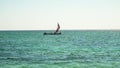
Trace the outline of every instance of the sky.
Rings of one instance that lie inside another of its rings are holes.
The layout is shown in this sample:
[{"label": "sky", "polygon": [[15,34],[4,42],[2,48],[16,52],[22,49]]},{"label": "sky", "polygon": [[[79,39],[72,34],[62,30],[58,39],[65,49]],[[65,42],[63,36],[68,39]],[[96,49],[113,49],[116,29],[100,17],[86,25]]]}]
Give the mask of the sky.
[{"label": "sky", "polygon": [[120,29],[120,0],[0,0],[0,30],[52,30],[56,29],[57,25],[57,21],[60,25],[62,30],[67,29],[79,29],[77,30],[88,29],[109,29],[111,30],[116,29]]}]

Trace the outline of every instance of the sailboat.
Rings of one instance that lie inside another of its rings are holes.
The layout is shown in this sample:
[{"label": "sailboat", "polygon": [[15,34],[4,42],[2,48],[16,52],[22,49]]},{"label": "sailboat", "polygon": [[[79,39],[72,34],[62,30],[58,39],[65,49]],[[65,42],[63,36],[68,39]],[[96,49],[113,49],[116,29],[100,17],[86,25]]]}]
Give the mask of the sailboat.
[{"label": "sailboat", "polygon": [[57,28],[56,31],[52,33],[48,33],[44,32],[44,35],[61,35],[61,32],[58,30],[60,30],[60,26],[58,22],[57,24]]}]

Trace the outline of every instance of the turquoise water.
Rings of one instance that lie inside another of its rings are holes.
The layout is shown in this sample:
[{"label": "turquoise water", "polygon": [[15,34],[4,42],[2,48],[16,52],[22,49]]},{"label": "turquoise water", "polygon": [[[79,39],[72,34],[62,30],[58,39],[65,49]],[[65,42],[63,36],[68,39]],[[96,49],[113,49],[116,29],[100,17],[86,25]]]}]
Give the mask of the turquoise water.
[{"label": "turquoise water", "polygon": [[108,31],[104,30],[94,31],[84,31],[80,30],[82,31],[61,31],[62,33],[62,35],[43,35],[43,32],[45,31],[0,31],[0,68],[120,68],[120,31],[114,31],[110,30]]}]

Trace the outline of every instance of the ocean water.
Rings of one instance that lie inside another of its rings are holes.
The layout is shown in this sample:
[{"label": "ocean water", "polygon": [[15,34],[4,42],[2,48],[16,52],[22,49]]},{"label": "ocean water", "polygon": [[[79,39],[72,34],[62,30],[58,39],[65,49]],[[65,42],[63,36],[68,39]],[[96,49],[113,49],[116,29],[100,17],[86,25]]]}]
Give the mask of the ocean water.
[{"label": "ocean water", "polygon": [[46,31],[0,31],[0,68],[120,68],[120,31],[110,30],[87,30],[73,30],[65,31],[63,30],[61,35],[44,35],[42,34]]}]

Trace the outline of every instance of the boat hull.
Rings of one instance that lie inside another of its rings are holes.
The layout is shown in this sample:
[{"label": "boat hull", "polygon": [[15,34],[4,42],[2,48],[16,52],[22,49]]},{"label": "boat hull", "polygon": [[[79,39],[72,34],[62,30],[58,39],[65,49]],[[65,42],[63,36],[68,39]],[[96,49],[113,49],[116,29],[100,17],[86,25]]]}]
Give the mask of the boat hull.
[{"label": "boat hull", "polygon": [[46,33],[45,31],[44,35],[61,35],[61,33]]}]

